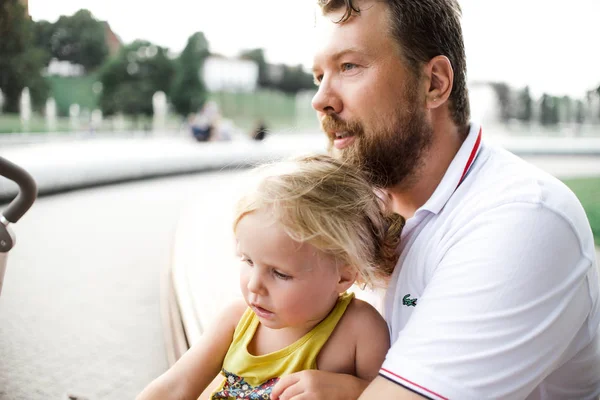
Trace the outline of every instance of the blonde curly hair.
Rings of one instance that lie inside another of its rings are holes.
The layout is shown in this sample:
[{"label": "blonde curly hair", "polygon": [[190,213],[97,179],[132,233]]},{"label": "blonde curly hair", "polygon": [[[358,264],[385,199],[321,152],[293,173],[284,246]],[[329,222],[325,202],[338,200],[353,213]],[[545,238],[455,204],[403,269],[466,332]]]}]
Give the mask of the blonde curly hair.
[{"label": "blonde curly hair", "polygon": [[331,255],[340,263],[352,267],[358,274],[357,283],[375,287],[385,285],[394,268],[398,258],[397,249],[404,220],[400,215],[387,211],[384,203],[360,171],[350,165],[324,155],[312,155],[263,165],[254,169],[250,187],[237,202],[233,226],[234,233],[239,222],[245,215],[260,209],[268,209],[292,239],[301,243],[308,243],[326,254]]}]

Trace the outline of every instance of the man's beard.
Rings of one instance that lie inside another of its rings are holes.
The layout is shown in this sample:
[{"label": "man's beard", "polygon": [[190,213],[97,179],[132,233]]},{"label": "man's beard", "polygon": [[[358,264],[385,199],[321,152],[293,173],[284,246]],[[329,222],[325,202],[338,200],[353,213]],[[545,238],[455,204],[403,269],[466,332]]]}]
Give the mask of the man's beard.
[{"label": "man's beard", "polygon": [[431,147],[433,132],[432,128],[426,119],[424,109],[419,106],[416,90],[411,90],[407,87],[403,94],[403,100],[400,107],[390,116],[391,121],[366,132],[362,124],[357,121],[343,121],[335,114],[328,115],[322,119],[322,127],[325,132],[347,132],[355,136],[354,142],[346,149],[333,151],[333,141],[336,137],[330,137],[330,150],[336,157],[357,167],[364,172],[370,183],[379,188],[388,188],[400,185],[410,185],[421,167],[423,160],[423,154]]}]

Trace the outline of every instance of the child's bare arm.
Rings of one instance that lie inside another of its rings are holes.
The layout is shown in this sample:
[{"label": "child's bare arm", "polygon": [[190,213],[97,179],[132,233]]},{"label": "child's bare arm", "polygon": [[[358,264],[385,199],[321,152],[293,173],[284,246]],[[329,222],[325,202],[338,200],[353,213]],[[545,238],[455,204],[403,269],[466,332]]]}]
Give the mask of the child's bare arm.
[{"label": "child's bare arm", "polygon": [[233,303],[224,309],[220,315],[210,327],[202,335],[201,339],[188,350],[171,368],[152,382],[138,395],[137,400],[169,399],[178,400],[191,399],[196,400],[202,392],[211,382],[219,372],[232,339],[235,328],[247,306],[242,300]]},{"label": "child's bare arm", "polygon": [[386,355],[390,347],[390,340],[388,327],[385,321],[378,311],[368,303],[360,301],[355,309],[354,320],[352,324],[356,339],[356,354],[355,358],[356,366],[356,376],[369,382],[376,378],[383,363]]}]

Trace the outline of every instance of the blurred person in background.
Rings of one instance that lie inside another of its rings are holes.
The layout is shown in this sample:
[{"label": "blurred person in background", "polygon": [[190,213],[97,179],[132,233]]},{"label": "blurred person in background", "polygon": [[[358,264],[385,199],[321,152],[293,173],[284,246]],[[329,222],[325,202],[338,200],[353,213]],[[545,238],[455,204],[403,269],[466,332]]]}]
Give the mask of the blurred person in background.
[{"label": "blurred person in background", "polygon": [[213,134],[210,141],[230,141],[234,139],[236,135],[236,129],[235,125],[231,119],[221,118],[215,126],[213,130]]},{"label": "blurred person in background", "polygon": [[221,117],[218,105],[213,101],[208,101],[203,106],[193,117],[191,121],[191,128],[192,134],[197,141],[201,141],[203,142],[211,140],[214,134]]},{"label": "blurred person in background", "polygon": [[252,139],[257,140],[255,141],[260,141],[264,140],[267,134],[267,129],[265,121],[262,119],[260,119],[257,124],[255,128],[252,132]]},{"label": "blurred person in background", "polygon": [[285,393],[286,386],[303,380],[311,399],[506,399],[597,399],[600,394],[600,294],[592,230],[579,200],[562,182],[504,150],[485,143],[485,130],[470,118],[466,76],[466,59],[457,0],[320,0],[322,15],[317,18],[318,48],[314,58],[313,74],[319,87],[313,103],[334,155],[361,168],[374,186],[384,191],[393,210],[406,218],[399,260],[387,289],[383,310],[391,335],[391,347],[376,379],[361,393],[353,392],[343,379],[313,371],[303,371],[280,380],[272,394]]}]

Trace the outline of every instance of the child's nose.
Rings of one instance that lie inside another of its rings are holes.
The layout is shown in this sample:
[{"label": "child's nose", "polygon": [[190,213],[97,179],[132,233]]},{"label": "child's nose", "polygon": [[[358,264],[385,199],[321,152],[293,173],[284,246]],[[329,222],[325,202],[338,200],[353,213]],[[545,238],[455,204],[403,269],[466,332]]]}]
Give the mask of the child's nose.
[{"label": "child's nose", "polygon": [[265,290],[261,277],[259,273],[253,271],[250,275],[247,286],[248,290],[253,293],[260,294],[264,294]]}]

